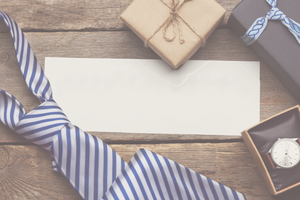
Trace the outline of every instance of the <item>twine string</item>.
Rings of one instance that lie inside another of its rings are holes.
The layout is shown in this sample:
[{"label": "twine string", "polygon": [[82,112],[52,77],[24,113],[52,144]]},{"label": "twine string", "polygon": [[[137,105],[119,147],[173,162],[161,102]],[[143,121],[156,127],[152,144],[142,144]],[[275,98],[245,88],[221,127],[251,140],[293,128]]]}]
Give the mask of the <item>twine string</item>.
[{"label": "twine string", "polygon": [[[204,46],[205,42],[203,38],[198,34],[196,30],[187,23],[178,13],[179,8],[187,1],[191,1],[189,0],[172,0],[172,2],[171,6],[167,4],[164,0],[161,0],[162,3],[170,9],[170,14],[169,16],[145,41],[144,43],[145,47],[148,47],[149,40],[163,27],[162,31],[163,37],[167,42],[171,42],[176,38],[177,34],[177,29],[178,31],[180,44],[186,43],[185,42],[185,40],[184,40],[180,22],[179,19],[182,21],[200,38],[201,42],[201,46]],[[167,32],[168,28],[172,25],[173,29],[173,33],[172,37],[167,37]]]}]

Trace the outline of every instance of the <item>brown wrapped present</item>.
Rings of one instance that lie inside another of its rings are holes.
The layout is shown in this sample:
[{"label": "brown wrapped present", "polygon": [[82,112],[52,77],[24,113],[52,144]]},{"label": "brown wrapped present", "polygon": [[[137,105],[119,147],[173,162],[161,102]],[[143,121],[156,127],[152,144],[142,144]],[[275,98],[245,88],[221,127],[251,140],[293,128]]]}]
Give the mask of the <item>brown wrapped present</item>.
[{"label": "brown wrapped present", "polygon": [[202,46],[215,29],[222,21],[225,14],[226,10],[214,0],[134,0],[121,15],[121,18],[127,26],[145,42],[145,46],[149,46],[153,50],[174,69],[178,69],[183,64]]}]

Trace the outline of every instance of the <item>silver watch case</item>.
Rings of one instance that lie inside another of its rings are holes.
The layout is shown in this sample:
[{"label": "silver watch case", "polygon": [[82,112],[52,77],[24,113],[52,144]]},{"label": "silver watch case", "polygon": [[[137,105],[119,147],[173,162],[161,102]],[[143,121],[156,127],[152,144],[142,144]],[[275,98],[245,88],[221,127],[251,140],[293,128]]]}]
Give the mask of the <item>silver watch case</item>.
[{"label": "silver watch case", "polygon": [[270,155],[270,157],[275,166],[276,169],[289,169],[294,167],[298,165],[300,161],[300,158],[297,163],[297,164],[291,167],[283,167],[276,165],[274,160],[272,156],[273,147],[279,142],[283,140],[285,140],[290,141],[294,143],[298,146],[298,147],[300,151],[300,146],[298,142],[295,142],[299,139],[297,138],[278,138],[278,139],[272,146],[268,152]]}]

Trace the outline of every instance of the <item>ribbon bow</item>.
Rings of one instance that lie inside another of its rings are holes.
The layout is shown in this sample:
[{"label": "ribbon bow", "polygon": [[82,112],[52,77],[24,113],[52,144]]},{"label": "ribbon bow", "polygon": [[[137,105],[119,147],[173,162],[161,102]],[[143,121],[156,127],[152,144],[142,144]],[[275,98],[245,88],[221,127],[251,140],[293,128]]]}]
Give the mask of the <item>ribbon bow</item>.
[{"label": "ribbon bow", "polygon": [[[167,6],[171,10],[169,16],[159,28],[155,31],[154,31],[152,35],[145,40],[145,47],[149,46],[147,45],[150,39],[162,28],[163,28],[162,31],[164,39],[168,42],[169,42],[173,41],[176,37],[177,36],[177,32],[176,29],[178,29],[179,37],[180,44],[182,44],[186,41],[183,39],[183,35],[181,29],[181,25],[179,19],[187,25],[200,39],[202,43],[202,46],[204,46],[205,42],[202,37],[198,34],[196,30],[189,25],[178,13],[178,11],[183,4],[188,1],[191,1],[189,0],[178,0],[180,1],[172,0],[171,6],[167,4],[164,0],[161,0],[161,2]],[[167,37],[167,32],[168,28],[172,25],[173,27],[173,36],[171,37]]]},{"label": "ribbon bow", "polygon": [[280,20],[289,30],[295,37],[299,44],[300,44],[300,24],[289,18],[280,10],[277,7],[277,0],[266,0],[272,7],[272,9],[268,12],[266,17],[261,17],[257,19],[256,20],[248,30],[241,38],[245,43],[248,46],[255,42],[262,33],[266,27],[268,22],[268,20]]}]

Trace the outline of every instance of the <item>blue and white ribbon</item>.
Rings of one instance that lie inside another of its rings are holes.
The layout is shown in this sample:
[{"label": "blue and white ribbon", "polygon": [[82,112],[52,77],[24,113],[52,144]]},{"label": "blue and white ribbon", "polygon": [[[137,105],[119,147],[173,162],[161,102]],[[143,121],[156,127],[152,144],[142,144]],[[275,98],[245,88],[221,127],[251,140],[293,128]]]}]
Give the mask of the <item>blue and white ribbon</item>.
[{"label": "blue and white ribbon", "polygon": [[266,17],[262,17],[258,18],[241,38],[245,43],[248,46],[255,42],[262,33],[266,27],[268,22],[268,20],[280,20],[289,30],[294,36],[300,45],[300,24],[289,18],[280,10],[277,7],[277,0],[266,0],[272,7],[272,9],[268,12]]},{"label": "blue and white ribbon", "polygon": [[0,90],[0,120],[8,127],[32,142],[46,149],[51,153],[53,169],[67,178],[71,184],[79,193],[85,199],[199,199],[242,200],[246,199],[244,195],[193,171],[175,162],[144,149],[140,149],[134,156],[128,164],[112,149],[108,145],[98,138],[86,133],[79,128],[70,123],[60,107],[56,103],[52,97],[52,92],[50,84],[45,75],[21,30],[13,20],[13,19],[0,10],[0,15],[9,28],[13,39],[17,57],[22,73],[28,86],[33,93],[42,102],[39,106],[27,114],[24,108],[18,100],[7,92]]}]

